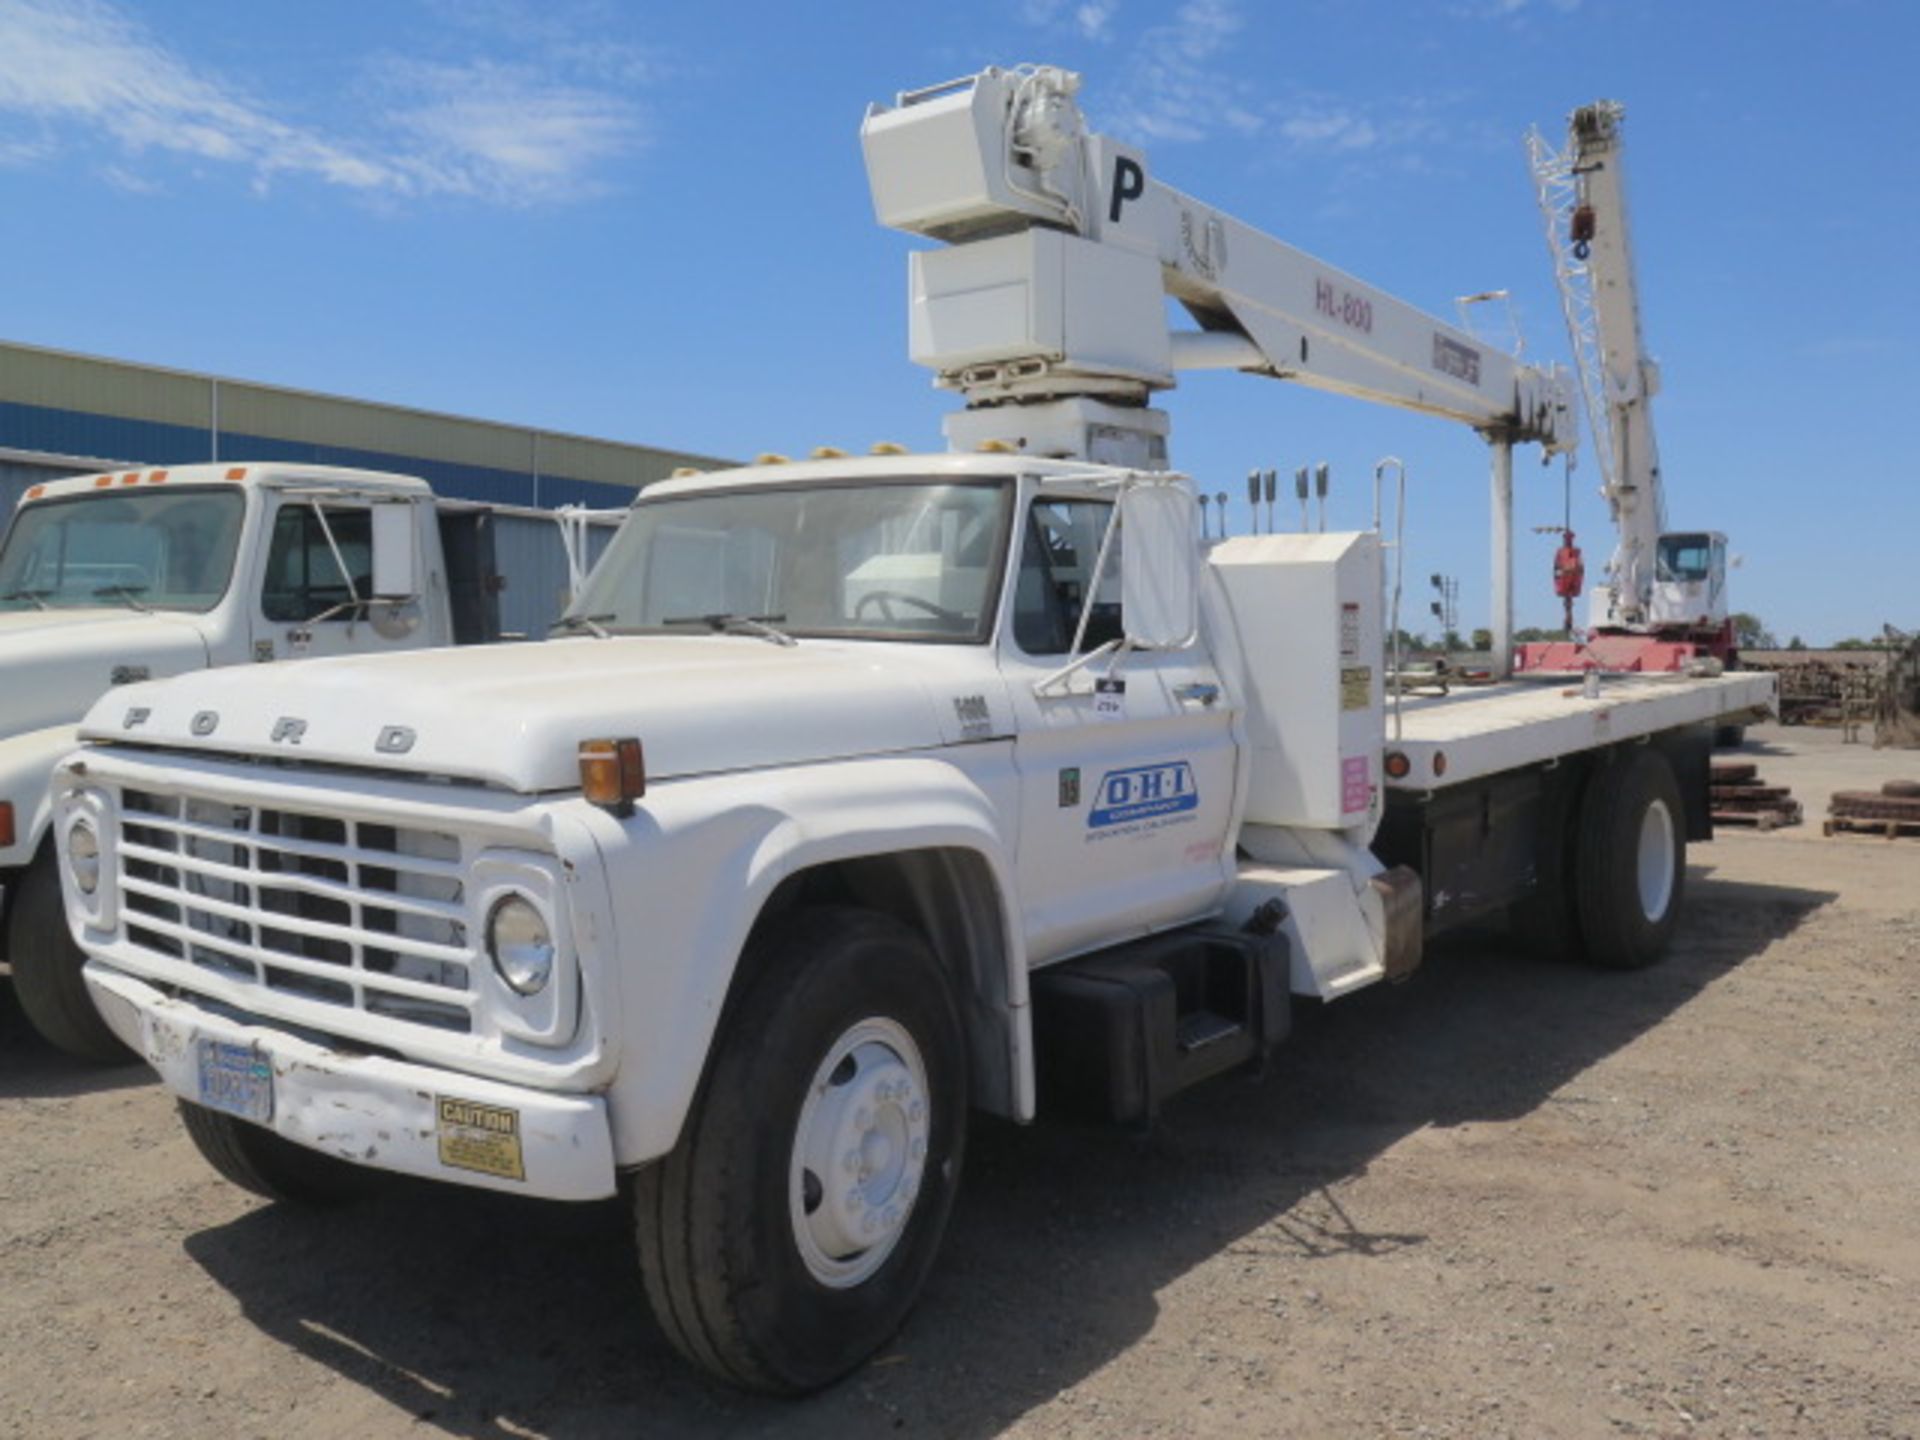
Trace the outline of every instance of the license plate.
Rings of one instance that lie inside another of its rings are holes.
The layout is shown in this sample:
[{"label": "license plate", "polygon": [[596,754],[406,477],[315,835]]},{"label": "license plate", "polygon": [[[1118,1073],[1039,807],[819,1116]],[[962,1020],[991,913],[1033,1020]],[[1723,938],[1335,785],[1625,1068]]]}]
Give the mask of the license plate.
[{"label": "license plate", "polygon": [[273,1077],[270,1063],[254,1047],[206,1038],[196,1040],[200,1103],[209,1108],[261,1124],[270,1123],[273,1113]]}]

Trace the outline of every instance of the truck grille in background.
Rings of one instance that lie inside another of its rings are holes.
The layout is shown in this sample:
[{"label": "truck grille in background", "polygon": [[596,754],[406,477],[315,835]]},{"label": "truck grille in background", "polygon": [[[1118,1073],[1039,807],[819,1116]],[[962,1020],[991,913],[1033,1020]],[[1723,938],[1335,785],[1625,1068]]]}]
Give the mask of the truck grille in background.
[{"label": "truck grille in background", "polygon": [[460,839],[452,834],[202,798],[127,790],[122,792],[119,846],[122,920],[129,942],[229,979],[312,1002],[464,1033],[472,1030],[472,949]]}]

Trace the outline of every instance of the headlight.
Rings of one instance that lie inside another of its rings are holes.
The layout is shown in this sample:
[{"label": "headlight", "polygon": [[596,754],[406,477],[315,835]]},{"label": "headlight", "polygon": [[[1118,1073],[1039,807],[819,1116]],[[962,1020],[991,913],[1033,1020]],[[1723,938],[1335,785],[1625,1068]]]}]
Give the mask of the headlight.
[{"label": "headlight", "polygon": [[538,908],[522,896],[509,894],[494,905],[488,917],[486,939],[489,953],[497,972],[511,989],[524,996],[531,996],[541,991],[551,979],[555,954],[555,948],[549,926]]},{"label": "headlight", "polygon": [[67,831],[66,856],[69,869],[77,886],[84,894],[93,895],[98,889],[100,878],[100,847],[98,835],[90,822],[83,819],[72,824]]}]

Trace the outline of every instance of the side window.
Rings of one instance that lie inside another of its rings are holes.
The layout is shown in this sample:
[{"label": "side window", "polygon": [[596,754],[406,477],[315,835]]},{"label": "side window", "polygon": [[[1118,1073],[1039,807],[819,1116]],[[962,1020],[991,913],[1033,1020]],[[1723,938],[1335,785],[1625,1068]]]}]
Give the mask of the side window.
[{"label": "side window", "polygon": [[[359,596],[364,598],[370,593],[372,570],[371,517],[369,509],[326,507],[327,530],[323,528],[311,505],[290,502],[277,513],[268,552],[261,610],[268,621],[298,623],[311,621]],[[342,609],[327,618],[343,623],[357,616],[352,609]],[[352,578],[351,589],[339,565],[343,559]],[[331,531],[333,545],[329,545],[327,529]]]},{"label": "side window", "polygon": [[[1014,639],[1021,650],[1035,656],[1066,655],[1071,647],[1103,539],[1114,514],[1111,502],[1073,499],[1040,499],[1032,505],[1025,528],[1014,605]],[[1121,536],[1114,536],[1081,646],[1087,651],[1124,636],[1120,604]]]}]

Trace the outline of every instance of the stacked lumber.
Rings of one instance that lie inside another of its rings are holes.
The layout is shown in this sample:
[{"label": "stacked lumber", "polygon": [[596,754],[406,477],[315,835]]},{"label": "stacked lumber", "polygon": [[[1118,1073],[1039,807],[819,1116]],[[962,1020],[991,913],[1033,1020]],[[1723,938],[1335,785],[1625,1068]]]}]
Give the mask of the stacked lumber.
[{"label": "stacked lumber", "polygon": [[1757,764],[1753,760],[1713,761],[1710,779],[1710,806],[1714,824],[1748,826],[1763,831],[1801,823],[1803,806],[1792,796],[1790,787],[1768,785],[1759,777]]},{"label": "stacked lumber", "polygon": [[1824,833],[1830,836],[1842,832],[1879,834],[1889,839],[1920,834],[1920,781],[1894,780],[1885,783],[1880,791],[1837,791],[1831,798]]}]

